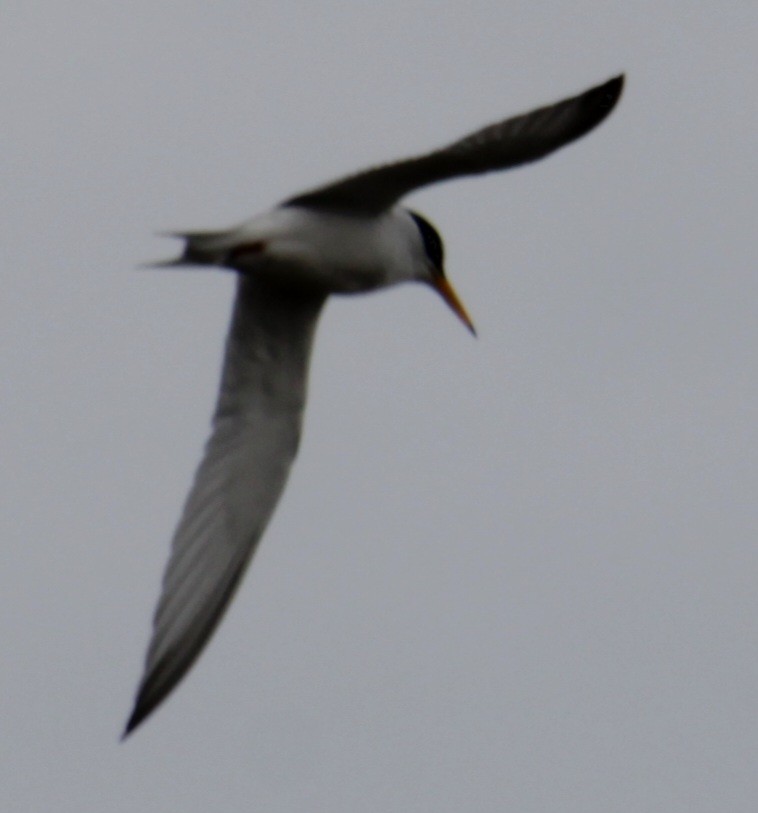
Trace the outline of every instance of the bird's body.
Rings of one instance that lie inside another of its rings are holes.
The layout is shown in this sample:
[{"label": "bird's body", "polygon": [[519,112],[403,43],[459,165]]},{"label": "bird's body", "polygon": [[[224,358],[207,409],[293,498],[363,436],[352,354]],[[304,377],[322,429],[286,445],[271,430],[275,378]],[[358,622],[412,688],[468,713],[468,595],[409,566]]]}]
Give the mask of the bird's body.
[{"label": "bird's body", "polygon": [[186,241],[183,255],[160,266],[196,264],[226,267],[238,272],[237,291],[212,431],[173,540],[139,692],[125,735],[145,719],[178,683],[201,652],[224,613],[282,493],[298,445],[305,402],[308,364],[318,316],[328,295],[362,292],[403,282],[421,282],[435,289],[473,333],[473,324],[444,274],[443,243],[437,231],[423,216],[399,205],[399,200],[413,189],[446,179],[504,169],[539,159],[590,131],[610,113],[622,92],[622,76],[575,97],[493,125],[429,154],[371,169],[294,197],[266,213],[226,231],[178,234]]},{"label": "bird's body", "polygon": [[378,215],[352,214],[336,211],[311,209],[297,204],[278,207],[224,232],[190,235],[188,245],[190,256],[171,262],[184,264],[188,259],[197,263],[226,266],[269,279],[276,283],[317,288],[327,293],[351,293],[362,292],[409,280],[409,269],[418,268],[424,259],[423,246],[418,240],[418,229],[409,211],[400,205]]}]

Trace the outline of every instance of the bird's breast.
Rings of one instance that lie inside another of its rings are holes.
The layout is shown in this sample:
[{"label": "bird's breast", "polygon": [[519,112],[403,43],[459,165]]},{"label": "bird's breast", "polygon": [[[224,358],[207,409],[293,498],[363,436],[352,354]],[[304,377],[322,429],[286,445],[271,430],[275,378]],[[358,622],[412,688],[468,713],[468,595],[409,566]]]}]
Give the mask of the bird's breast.
[{"label": "bird's breast", "polygon": [[232,253],[237,262],[234,266],[243,271],[274,276],[280,281],[291,284],[316,287],[331,293],[358,293],[380,288],[398,281],[398,269],[406,260],[403,253],[404,241],[391,214],[374,217],[353,216],[294,207],[286,207],[274,211],[265,233],[250,240],[249,234]]}]

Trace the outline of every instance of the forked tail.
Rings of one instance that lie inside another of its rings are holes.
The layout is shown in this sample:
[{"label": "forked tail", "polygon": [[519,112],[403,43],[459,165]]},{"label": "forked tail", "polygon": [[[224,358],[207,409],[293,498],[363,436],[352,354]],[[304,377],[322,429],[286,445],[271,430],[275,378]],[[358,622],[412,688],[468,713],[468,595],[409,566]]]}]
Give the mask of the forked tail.
[{"label": "forked tail", "polygon": [[181,256],[172,259],[145,263],[142,267],[153,268],[169,268],[190,265],[222,265],[228,252],[228,247],[223,239],[229,233],[225,231],[184,232],[166,231],[159,235],[176,238],[186,241]]}]

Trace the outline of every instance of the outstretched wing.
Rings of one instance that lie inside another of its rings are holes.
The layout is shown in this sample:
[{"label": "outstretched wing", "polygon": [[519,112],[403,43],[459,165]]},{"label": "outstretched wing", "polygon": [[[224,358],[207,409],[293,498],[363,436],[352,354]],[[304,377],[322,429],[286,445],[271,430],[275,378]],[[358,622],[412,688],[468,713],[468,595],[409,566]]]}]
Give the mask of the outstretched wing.
[{"label": "outstretched wing", "polygon": [[220,393],[212,431],[175,535],[153,624],[153,632],[135,705],[125,731],[125,737],[160,704],[194,663],[222,617],[282,493],[298,445],[306,393],[308,363],[317,319],[325,298],[319,295],[297,295],[240,275],[230,333],[227,342]]},{"label": "outstretched wing", "polygon": [[510,168],[539,159],[586,134],[606,118],[616,104],[622,92],[624,77],[621,75],[580,95],[486,127],[448,146],[425,155],[370,169],[287,200],[286,205],[370,213],[378,213],[390,207],[414,189],[455,177],[478,174]]}]

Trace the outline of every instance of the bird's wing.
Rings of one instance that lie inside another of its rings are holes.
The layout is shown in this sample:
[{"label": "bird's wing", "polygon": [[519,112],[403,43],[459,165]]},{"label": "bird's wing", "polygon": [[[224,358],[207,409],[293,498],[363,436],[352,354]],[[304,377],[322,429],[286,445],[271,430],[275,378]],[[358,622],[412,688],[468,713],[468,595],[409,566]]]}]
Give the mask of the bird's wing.
[{"label": "bird's wing", "polygon": [[623,74],[580,95],[528,113],[493,124],[429,154],[370,169],[297,196],[285,202],[286,205],[370,213],[378,213],[389,208],[414,189],[451,178],[505,169],[536,160],[581,137],[602,122],[615,106],[622,92],[624,79]]},{"label": "bird's wing", "polygon": [[135,728],[165,698],[193,664],[222,617],[280,497],[298,446],[306,392],[308,362],[317,319],[325,298],[320,295],[304,296],[265,285],[240,275],[231,327],[227,342],[220,394],[213,422],[213,429],[174,537],[157,608],[143,677],[125,735]]}]

